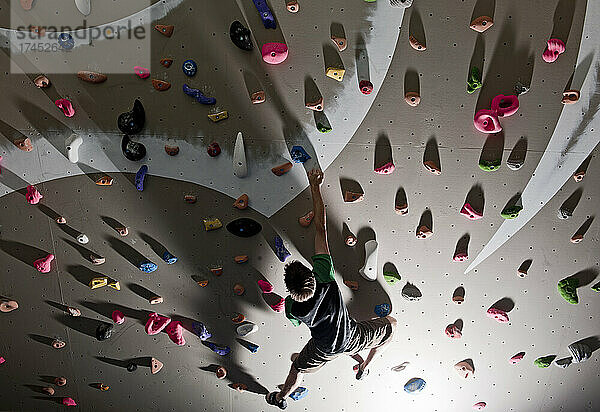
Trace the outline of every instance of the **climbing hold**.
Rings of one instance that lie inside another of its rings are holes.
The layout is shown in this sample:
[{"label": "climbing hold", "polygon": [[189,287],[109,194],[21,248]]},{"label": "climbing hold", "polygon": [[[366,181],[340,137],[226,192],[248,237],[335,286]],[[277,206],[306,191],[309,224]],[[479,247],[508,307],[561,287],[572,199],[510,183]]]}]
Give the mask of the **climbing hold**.
[{"label": "climbing hold", "polygon": [[344,196],[344,202],[359,202],[363,200],[364,200],[364,194],[362,193],[358,193],[349,191],[345,191]]},{"label": "climbing hold", "polygon": [[360,80],[359,84],[359,88],[361,92],[365,95],[370,95],[373,90],[373,84],[368,80]]},{"label": "climbing hold", "polygon": [[70,50],[74,48],[75,44],[73,37],[68,33],[61,33],[58,37],[57,41],[60,47],[65,50]]},{"label": "climbing hold", "polygon": [[523,84],[521,81],[517,81],[515,84],[515,88],[514,88],[516,96],[520,95],[525,94],[530,90],[530,86],[528,85]]},{"label": "climbing hold", "polygon": [[590,358],[591,354],[591,348],[587,344],[581,343],[573,343],[568,346],[568,349],[572,355],[572,359],[573,363],[580,363],[585,361]]},{"label": "climbing hold", "polygon": [[383,165],[375,168],[374,172],[381,175],[387,175],[392,173],[395,169],[395,165],[391,162],[388,162]]},{"label": "climbing hold", "polygon": [[406,368],[410,363],[407,361],[405,361],[398,365],[391,368],[392,371],[396,372],[400,372],[406,369]]},{"label": "climbing hold", "polygon": [[67,382],[67,379],[64,377],[56,377],[54,381],[54,383],[58,386],[65,386]]},{"label": "climbing hold", "polygon": [[262,60],[269,64],[279,64],[286,60],[288,53],[288,48],[286,44],[282,43],[273,42],[271,43],[265,43],[261,48]]},{"label": "climbing hold", "polygon": [[128,160],[135,161],[140,161],[145,157],[146,153],[146,149],[144,145],[140,143],[132,141],[126,133],[122,139],[122,150],[123,154]]},{"label": "climbing hold", "polygon": [[278,235],[277,234],[274,238],[275,253],[281,262],[285,262],[287,258],[291,256],[291,254],[287,249],[284,244],[282,238]]},{"label": "climbing hold", "polygon": [[78,235],[77,238],[76,238],[79,243],[83,244],[87,244],[89,242],[89,238],[84,234],[82,233]]},{"label": "climbing hold", "polygon": [[309,160],[311,157],[302,146],[296,146],[298,145],[294,146],[291,148],[290,153],[292,160],[296,163],[302,163],[302,164]]},{"label": "climbing hold", "polygon": [[501,165],[501,159],[491,160],[485,160],[481,159],[478,164],[478,165],[481,170],[489,172],[490,171],[494,171],[498,170]]},{"label": "climbing hold", "polygon": [[166,153],[170,156],[175,156],[179,153],[179,149],[180,150],[178,146],[173,146],[165,145],[164,148]]},{"label": "climbing hold", "polygon": [[417,393],[421,391],[425,388],[426,384],[426,383],[423,379],[419,378],[411,378],[404,386],[404,391],[408,393]]},{"label": "climbing hold", "polygon": [[98,84],[96,83],[101,83],[107,80],[107,76],[103,74],[95,72],[89,71],[79,71],[77,74],[78,78],[84,81],[91,83]]},{"label": "climbing hold", "polygon": [[135,184],[138,191],[143,191],[144,187],[144,185],[145,177],[148,171],[148,169],[147,165],[142,165],[136,174],[135,179]]},{"label": "climbing hold", "polygon": [[222,366],[218,366],[216,369],[215,373],[217,378],[219,379],[223,379],[226,377],[227,373],[226,369]]},{"label": "climbing hold", "polygon": [[116,290],[121,290],[120,283],[121,282],[113,280],[109,279],[107,286]]},{"label": "climbing hold", "polygon": [[557,217],[562,220],[565,220],[573,216],[573,211],[568,209],[565,207],[561,206],[557,212]]},{"label": "climbing hold", "polygon": [[114,323],[118,324],[122,324],[125,320],[125,316],[122,312],[118,310],[114,310],[111,316]]},{"label": "climbing hold", "polygon": [[475,114],[474,119],[474,124],[475,128],[481,132],[486,133],[496,133],[502,130],[502,126],[500,125],[498,117],[495,111],[486,109],[481,109]]},{"label": "climbing hold", "polygon": [[225,356],[229,353],[231,349],[227,346],[219,346],[211,342],[206,342],[206,345],[212,350],[216,353],[221,356]]},{"label": "climbing hold", "polygon": [[239,264],[242,264],[248,262],[249,258],[248,255],[240,255],[234,257],[234,261]]},{"label": "climbing hold", "polygon": [[238,313],[231,317],[232,322],[236,323],[240,323],[244,321],[245,320],[245,316],[242,314]]},{"label": "climbing hold", "polygon": [[36,187],[32,185],[28,185],[26,189],[26,196],[25,194],[26,199],[29,204],[37,204],[43,197]]},{"label": "climbing hold", "polygon": [[55,392],[54,388],[50,387],[45,387],[41,389],[43,390],[42,391],[49,395],[49,396],[53,396]]},{"label": "climbing hold", "polygon": [[262,91],[258,91],[251,94],[250,98],[252,103],[254,104],[258,104],[262,103],[266,100],[265,93],[265,92],[261,90]]},{"label": "climbing hold", "polygon": [[375,305],[374,309],[374,313],[379,317],[384,317],[390,314],[391,310],[391,306],[387,303],[383,303],[381,304]]},{"label": "climbing hold", "polygon": [[199,89],[195,89],[190,87],[186,84],[184,84],[183,87],[183,92],[187,95],[192,97],[196,99],[196,101],[202,104],[207,105],[214,105],[216,102],[216,98],[212,97],[208,97],[203,94]]},{"label": "climbing hold", "polygon": [[173,59],[171,58],[164,58],[160,60],[160,63],[163,67],[168,68],[172,65],[173,61]]},{"label": "climbing hold", "polygon": [[483,213],[481,212],[476,211],[471,205],[471,204],[467,202],[463,206],[460,212],[460,214],[464,216],[470,220],[477,220],[483,218]]},{"label": "climbing hold", "polygon": [[457,363],[454,366],[455,369],[461,377],[465,378],[465,379],[474,374],[474,370],[470,363],[465,360]]},{"label": "climbing hold", "polygon": [[359,287],[359,286],[358,282],[354,281],[345,280],[344,283],[344,284],[352,290],[354,291],[358,291]]},{"label": "climbing hold", "polygon": [[70,100],[62,98],[56,100],[55,103],[56,106],[61,109],[66,117],[70,117],[74,116],[75,112],[75,111],[72,104]]},{"label": "climbing hold", "polygon": [[419,93],[415,92],[407,92],[405,95],[405,102],[410,106],[415,107],[419,105],[420,101],[420,97]]},{"label": "climbing hold", "polygon": [[347,42],[346,38],[331,35],[331,39],[334,43],[340,52],[344,51],[347,47]]},{"label": "climbing hold", "polygon": [[476,31],[482,33],[494,25],[492,18],[487,16],[480,16],[472,21],[470,25],[470,28]]},{"label": "climbing hold", "polygon": [[441,168],[432,160],[425,160],[427,161],[423,161],[423,164],[426,169],[427,170],[431,173],[435,175],[441,175]]},{"label": "climbing hold", "polygon": [[66,219],[64,217],[60,216],[56,218],[56,222],[59,224],[66,224]]},{"label": "climbing hold", "polygon": [[501,216],[505,219],[512,219],[517,218],[519,214],[523,207],[519,205],[514,205],[512,206],[508,206],[503,209],[501,213]]},{"label": "climbing hold", "polygon": [[182,69],[183,73],[189,77],[193,77],[197,72],[197,65],[195,61],[190,59],[187,60],[186,59],[182,65]]},{"label": "climbing hold", "polygon": [[155,271],[158,267],[156,264],[150,261],[146,260],[144,260],[139,264],[138,269],[146,273],[151,273]]},{"label": "climbing hold", "polygon": [[62,400],[62,404],[65,406],[77,406],[77,404],[72,398],[68,397],[63,397]]},{"label": "climbing hold", "polygon": [[204,226],[207,232],[208,231],[218,229],[222,227],[222,224],[218,218],[213,217],[211,218],[204,218],[203,220]]},{"label": "climbing hold", "polygon": [[292,162],[287,162],[285,163],[277,166],[271,169],[272,172],[277,176],[281,176],[286,173],[290,171],[293,166]]},{"label": "climbing hold", "polygon": [[568,277],[558,282],[558,286],[557,287],[560,294],[568,303],[573,304],[578,304],[578,297],[576,289],[579,285],[579,280],[574,277]]},{"label": "climbing hold", "polygon": [[165,250],[162,256],[162,259],[168,264],[173,264],[177,262],[178,258],[174,256],[169,252]]},{"label": "climbing hold", "polygon": [[289,12],[294,13],[295,13],[299,10],[299,6],[297,2],[297,0],[287,0],[286,4],[286,8]]},{"label": "climbing hold", "polygon": [[575,244],[579,243],[583,240],[584,236],[584,235],[580,233],[576,233],[571,237],[570,242]]},{"label": "climbing hold", "polygon": [[210,267],[210,270],[213,275],[218,276],[222,275],[223,271],[223,270],[222,266],[218,265],[215,264],[214,266]]},{"label": "climbing hold", "polygon": [[451,324],[446,327],[445,332],[448,337],[452,339],[458,339],[462,337],[462,334],[460,329],[454,324]]},{"label": "climbing hold", "polygon": [[237,236],[242,237],[249,237],[253,236],[257,234],[262,230],[262,226],[257,222],[251,219],[247,218],[241,218],[233,221],[229,223],[226,227],[229,232]]},{"label": "climbing hold", "polygon": [[109,339],[112,335],[113,329],[113,325],[108,323],[102,323],[97,327],[96,332],[96,336],[97,340],[102,341]]},{"label": "climbing hold", "polygon": [[418,51],[424,51],[426,50],[426,46],[420,43],[414,36],[410,35],[409,38],[409,42],[412,48]]},{"label": "climbing hold", "polygon": [[111,186],[113,183],[113,178],[107,175],[103,175],[95,180],[95,184],[101,186]]},{"label": "climbing hold", "polygon": [[525,352],[519,352],[510,358],[509,362],[514,365],[515,364],[519,363],[523,358],[525,356]]},{"label": "climbing hold", "polygon": [[228,112],[226,111],[219,111],[221,112],[214,113],[210,113],[207,115],[209,119],[215,123],[228,118]]},{"label": "climbing hold", "polygon": [[0,312],[7,313],[17,309],[19,304],[15,301],[11,300],[6,300],[8,301],[4,301],[0,302]]},{"label": "climbing hold", "polygon": [[247,322],[240,325],[236,328],[236,331],[238,335],[243,337],[249,335],[258,331],[258,327],[255,323]]},{"label": "climbing hold", "polygon": [[69,314],[70,316],[77,317],[81,315],[81,311],[79,309],[72,307],[67,307],[67,310],[66,310]]},{"label": "climbing hold", "polygon": [[459,295],[455,295],[452,300],[457,304],[461,305],[464,301],[464,297]]},{"label": "climbing hold", "polygon": [[99,383],[95,385],[99,390],[103,391],[107,391],[111,388],[109,386],[102,383]]},{"label": "climbing hold", "polygon": [[105,275],[104,277],[95,277],[91,279],[89,283],[89,287],[92,289],[96,289],[107,285],[108,281],[108,279]]},{"label": "climbing hold", "polygon": [[478,402],[473,405],[473,409],[478,410],[482,410],[486,407],[486,403],[484,402]]},{"label": "climbing hold", "polygon": [[545,62],[551,63],[557,60],[560,54],[564,53],[566,49],[565,43],[559,39],[549,39],[546,48],[543,53],[542,57]]},{"label": "climbing hold", "polygon": [[326,72],[326,76],[331,78],[340,82],[342,81],[345,73],[345,69],[344,68],[332,67],[327,67]]},{"label": "climbing hold", "polygon": [[31,9],[32,5],[32,4],[34,0],[20,0],[20,3],[23,9],[27,11]]},{"label": "climbing hold", "polygon": [[164,25],[158,24],[153,27],[159,32],[167,37],[171,37],[171,34],[172,36],[174,30],[174,26],[172,25]]},{"label": "climbing hold", "polygon": [[345,244],[350,247],[352,247],[356,245],[358,239],[352,234],[348,234],[345,240]]},{"label": "climbing hold", "polygon": [[233,288],[234,293],[239,296],[243,295],[245,291],[245,290],[244,286],[240,284],[235,284]]},{"label": "climbing hold", "polygon": [[210,155],[208,156],[214,157],[218,156],[221,152],[221,150],[219,145],[217,142],[213,142],[209,144],[207,148],[207,153]]},{"label": "climbing hold", "polygon": [[568,357],[560,359],[559,359],[555,361],[555,365],[564,369],[571,365],[573,362],[573,357]]},{"label": "climbing hold", "polygon": [[509,322],[509,318],[507,313],[506,312],[502,310],[497,308],[492,307],[487,310],[487,316],[492,319],[494,319],[500,323],[505,323]]},{"label": "climbing hold", "polygon": [[150,70],[142,67],[140,66],[134,66],[134,72],[136,75],[142,79],[145,79],[149,77],[150,75]]},{"label": "climbing hold", "polygon": [[153,296],[148,299],[149,303],[153,305],[160,304],[164,302],[164,300],[162,297],[158,296]]},{"label": "climbing hold", "polygon": [[273,287],[271,283],[265,280],[259,279],[257,282],[257,283],[263,294],[273,293]]},{"label": "climbing hold", "polygon": [[129,363],[126,368],[128,372],[133,372],[137,370],[137,365],[134,363]]},{"label": "climbing hold", "polygon": [[126,227],[118,227],[114,229],[119,233],[119,235],[123,237],[128,235],[128,228]]},{"label": "climbing hold", "polygon": [[409,207],[405,200],[406,199],[398,198],[396,200],[395,209],[395,213],[401,215],[407,215],[409,212]]},{"label": "climbing hold", "polygon": [[170,84],[169,82],[157,79],[152,79],[152,84],[154,88],[158,91],[164,91],[168,90],[171,86],[171,82]]},{"label": "climbing hold", "polygon": [[192,324],[192,329],[195,334],[199,337],[201,341],[204,341],[212,337],[212,335],[208,330],[204,324],[202,322],[194,321]]},{"label": "climbing hold", "polygon": [[[118,127],[121,131],[127,135],[136,134],[140,132],[144,126],[145,120],[145,111],[143,105],[137,98],[134,102],[133,107],[131,111],[121,113],[118,118]],[[145,147],[144,149],[144,155],[145,153]]]},{"label": "climbing hold", "polygon": [[359,272],[366,280],[373,281],[377,280],[378,260],[378,242],[375,240],[370,240],[365,243],[365,262],[363,266],[359,271]]},{"label": "climbing hold", "polygon": [[39,88],[46,88],[50,86],[50,82],[48,78],[47,77],[43,75],[38,75],[33,81],[35,85]]},{"label": "climbing hold", "polygon": [[299,220],[299,224],[304,227],[308,227],[311,223],[314,217],[314,213],[313,211],[309,211],[308,213],[298,219]]},{"label": "climbing hold", "polygon": [[433,231],[425,225],[421,225],[421,226],[417,228],[416,235],[417,239],[424,239],[428,238],[433,235]]},{"label": "climbing hold", "polygon": [[164,330],[168,335],[169,337],[176,345],[181,346],[185,345],[185,339],[183,336],[183,328],[180,321],[172,321],[166,326]]},{"label": "climbing hold", "polygon": [[234,21],[230,26],[230,37],[233,43],[239,48],[243,50],[249,51],[253,50],[253,43],[252,43],[250,30],[246,28],[243,24],[238,21]]},{"label": "climbing hold", "polygon": [[294,400],[297,401],[307,396],[308,393],[308,389],[304,387],[298,387],[291,393],[290,393],[289,397]]},{"label": "climbing hold", "polygon": [[193,280],[201,287],[206,287],[208,284],[208,280],[199,278],[197,275],[192,275]]},{"label": "climbing hold", "polygon": [[421,291],[414,285],[412,283],[408,282],[407,283],[403,288],[401,292],[402,297],[410,301],[416,301],[421,299],[422,295]]},{"label": "climbing hold", "polygon": [[472,67],[467,81],[467,92],[470,94],[474,93],[475,91],[476,90],[482,87],[482,79],[480,71],[478,67]]},{"label": "climbing hold", "polygon": [[491,111],[495,112],[495,113],[498,118],[503,117],[507,117],[511,116],[517,112],[519,107],[519,101],[517,95],[512,95],[506,96],[501,94],[496,96],[492,99],[491,106]]},{"label": "climbing hold", "polygon": [[154,335],[159,333],[171,322],[170,318],[160,315],[154,312],[149,315],[149,317],[145,325],[145,330],[148,335]]},{"label": "climbing hold", "polygon": [[414,0],[390,0],[390,5],[393,7],[404,8],[408,8],[412,5],[413,1]]},{"label": "climbing hold", "polygon": [[579,100],[580,96],[580,92],[577,90],[565,90],[563,93],[563,97],[561,101],[562,104],[573,104],[577,102]]},{"label": "climbing hold", "polygon": [[271,28],[272,29],[276,29],[276,23],[273,15],[270,9],[267,4],[266,0],[253,0],[255,6],[259,13],[264,26],[267,29]]},{"label": "climbing hold", "polygon": [[550,355],[546,356],[543,356],[538,358],[534,361],[534,365],[540,368],[545,368],[549,367],[556,357],[556,355]]},{"label": "climbing hold", "polygon": [[591,286],[591,289],[597,292],[600,292],[600,282],[596,283],[595,285]]},{"label": "climbing hold", "polygon": [[397,273],[393,271],[384,271],[383,274],[384,279],[388,284],[393,285],[397,283],[401,280],[401,276]]},{"label": "climbing hold", "polygon": [[54,339],[51,344],[53,348],[58,349],[60,349],[66,346],[66,343],[63,341],[59,339]]},{"label": "climbing hold", "polygon": [[52,254],[48,254],[45,258],[41,258],[35,261],[34,260],[33,266],[41,273],[46,273],[50,272],[51,268],[51,263],[55,256]]},{"label": "climbing hold", "polygon": [[284,298],[281,298],[278,302],[272,303],[274,304],[269,305],[274,311],[279,313],[284,311],[285,306],[285,302]]},{"label": "climbing hold", "polygon": [[238,209],[241,210],[246,209],[248,206],[249,198],[247,194],[241,194],[243,195],[239,196],[233,204],[233,207]]},{"label": "climbing hold", "polygon": [[323,103],[323,97],[319,97],[317,100],[309,102],[305,102],[305,106],[309,109],[315,111],[323,111],[324,106]]},{"label": "climbing hold", "polygon": [[463,262],[467,260],[468,260],[468,253],[464,252],[456,252],[453,257],[453,261],[456,262]]},{"label": "climbing hold", "polygon": [[164,366],[162,362],[155,358],[152,358],[151,361],[151,373],[154,374],[158,373],[163,367]]},{"label": "climbing hold", "polygon": [[316,127],[319,132],[322,133],[328,133],[332,131],[332,127],[328,124],[330,123],[325,123],[318,121],[316,123]]},{"label": "climbing hold", "polygon": [[576,182],[580,182],[584,179],[586,172],[584,171],[578,171],[573,174],[573,177]]},{"label": "climbing hold", "polygon": [[13,141],[14,145],[18,147],[21,151],[29,152],[33,150],[33,146],[30,139],[28,138],[24,138],[26,139],[17,139]]},{"label": "climbing hold", "polygon": [[523,165],[524,164],[524,160],[518,159],[520,160],[514,160],[508,159],[506,163],[508,168],[515,171],[520,169]]}]

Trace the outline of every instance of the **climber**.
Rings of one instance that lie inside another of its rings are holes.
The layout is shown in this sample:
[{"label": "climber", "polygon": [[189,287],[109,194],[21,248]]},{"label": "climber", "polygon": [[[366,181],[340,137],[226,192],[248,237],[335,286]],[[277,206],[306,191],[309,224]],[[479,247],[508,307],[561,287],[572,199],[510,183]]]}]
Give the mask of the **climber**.
[{"label": "climber", "polygon": [[[325,209],[320,190],[320,186],[323,180],[323,172],[317,169],[307,172],[313,200],[314,222],[316,231],[315,238],[315,254],[312,258],[312,270],[298,261],[292,261],[285,266],[284,281],[290,294],[285,300],[286,317],[296,326],[304,322],[309,328],[312,336],[300,353],[293,354],[291,368],[281,391],[268,393],[266,397],[267,403],[283,409],[287,408],[286,397],[301,384],[303,374],[317,371],[327,362],[332,360],[345,353],[358,361],[356,379],[360,380],[368,375],[367,367],[377,354],[381,353],[390,343],[396,326],[396,319],[390,316],[357,322],[349,315],[334,277],[333,263],[329,252],[325,222]],[[359,352],[366,349],[371,349],[364,361]]]}]

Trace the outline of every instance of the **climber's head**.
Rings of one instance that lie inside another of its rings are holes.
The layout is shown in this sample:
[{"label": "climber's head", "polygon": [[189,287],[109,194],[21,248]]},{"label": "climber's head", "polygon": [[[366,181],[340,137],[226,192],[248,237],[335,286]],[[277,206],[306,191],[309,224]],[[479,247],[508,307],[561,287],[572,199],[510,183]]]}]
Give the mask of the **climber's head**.
[{"label": "climber's head", "polygon": [[294,301],[301,302],[307,301],[314,295],[316,287],[316,282],[315,277],[311,270],[298,261],[292,261],[285,266],[284,273],[284,280],[286,287],[290,294],[290,296]]}]

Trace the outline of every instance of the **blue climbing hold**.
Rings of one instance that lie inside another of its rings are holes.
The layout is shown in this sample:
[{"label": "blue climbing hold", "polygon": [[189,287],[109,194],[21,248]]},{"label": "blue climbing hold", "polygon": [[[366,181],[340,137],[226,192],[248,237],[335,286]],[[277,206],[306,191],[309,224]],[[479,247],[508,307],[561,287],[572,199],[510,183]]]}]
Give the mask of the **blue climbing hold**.
[{"label": "blue climbing hold", "polygon": [[190,87],[186,84],[184,84],[183,87],[183,92],[187,95],[193,97],[200,103],[206,105],[212,105],[216,103],[216,98],[212,97],[208,97],[203,94],[199,89],[195,89]]},{"label": "blue climbing hold", "polygon": [[197,72],[197,66],[196,62],[190,59],[189,59],[183,62],[182,69],[184,73],[185,74],[190,77],[194,76]]},{"label": "blue climbing hold", "polygon": [[173,264],[177,262],[178,258],[172,255],[170,252],[166,251],[165,251],[162,256],[162,259],[168,264]]},{"label": "blue climbing hold", "polygon": [[68,33],[61,33],[58,37],[58,43],[61,48],[65,50],[72,50],[75,44],[73,37]]},{"label": "blue climbing hold", "polygon": [[142,271],[146,273],[151,273],[157,270],[158,266],[154,263],[150,261],[144,261],[139,264],[138,268]]},{"label": "blue climbing hold", "polygon": [[289,396],[291,398],[296,401],[301,399],[307,396],[308,392],[308,389],[304,387],[298,387],[297,389],[292,392]]},{"label": "blue climbing hold", "polygon": [[204,341],[212,337],[212,335],[208,330],[205,325],[201,322],[193,322],[192,325],[193,330],[196,335],[200,338],[200,340]]},{"label": "blue climbing hold", "polygon": [[265,28],[270,29],[268,28],[276,29],[276,23],[273,15],[265,0],[253,0],[254,4],[260,15],[262,21]]},{"label": "blue climbing hold", "polygon": [[311,157],[305,150],[302,146],[293,146],[290,152],[292,159],[295,163],[304,163],[308,160],[312,158]]},{"label": "blue climbing hold", "polygon": [[251,353],[255,353],[258,351],[259,347],[260,346],[249,342],[248,341],[245,345],[245,346]]},{"label": "blue climbing hold", "polygon": [[291,254],[286,248],[281,237],[277,234],[274,239],[275,247],[275,252],[277,256],[281,262],[285,262],[288,257],[292,255]]},{"label": "blue climbing hold", "polygon": [[216,353],[221,356],[224,356],[230,353],[231,349],[227,346],[219,346],[211,342],[206,342],[206,345],[212,350]]},{"label": "blue climbing hold", "polygon": [[404,391],[408,393],[415,393],[419,392],[425,388],[426,384],[426,383],[423,379],[419,378],[411,378],[404,386]]},{"label": "blue climbing hold", "polygon": [[148,167],[146,165],[142,165],[136,174],[135,180],[135,184],[138,191],[143,191],[144,187],[144,183],[145,177],[148,171]]},{"label": "blue climbing hold", "polygon": [[391,310],[391,306],[387,303],[383,303],[375,306],[374,311],[375,314],[380,317],[386,317],[384,316],[390,315],[389,314]]}]

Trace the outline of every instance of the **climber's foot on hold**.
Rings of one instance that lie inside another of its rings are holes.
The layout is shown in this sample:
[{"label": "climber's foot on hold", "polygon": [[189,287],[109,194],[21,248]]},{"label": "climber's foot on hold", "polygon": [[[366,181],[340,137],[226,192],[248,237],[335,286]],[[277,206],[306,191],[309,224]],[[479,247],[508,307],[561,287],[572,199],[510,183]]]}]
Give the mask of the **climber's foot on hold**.
[{"label": "climber's foot on hold", "polygon": [[356,374],[356,378],[357,380],[361,380],[365,378],[369,373],[369,369],[364,369],[364,370],[359,366],[358,370]]},{"label": "climber's foot on hold", "polygon": [[143,191],[144,187],[144,183],[145,177],[148,171],[148,167],[146,165],[142,165],[136,174],[135,180],[135,184],[138,191]]},{"label": "climber's foot on hold", "polygon": [[282,410],[287,408],[287,403],[285,399],[277,400],[277,396],[276,396],[278,392],[272,392],[266,395],[266,400],[268,404],[279,407],[279,409],[283,409]]}]

